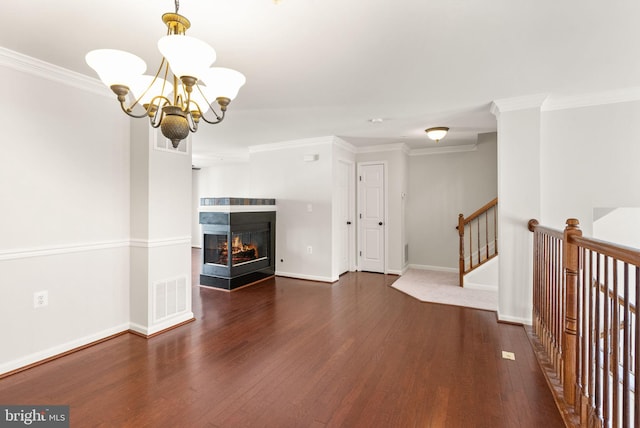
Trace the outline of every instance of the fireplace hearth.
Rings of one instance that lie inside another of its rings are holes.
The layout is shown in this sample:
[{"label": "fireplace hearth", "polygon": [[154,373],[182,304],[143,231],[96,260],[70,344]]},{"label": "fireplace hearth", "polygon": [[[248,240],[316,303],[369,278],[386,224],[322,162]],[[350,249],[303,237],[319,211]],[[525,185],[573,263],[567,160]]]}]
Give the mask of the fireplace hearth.
[{"label": "fireplace hearth", "polygon": [[218,198],[202,198],[199,217],[203,235],[202,268],[200,278],[200,285],[230,290],[256,282],[274,275],[275,271],[275,199]]}]

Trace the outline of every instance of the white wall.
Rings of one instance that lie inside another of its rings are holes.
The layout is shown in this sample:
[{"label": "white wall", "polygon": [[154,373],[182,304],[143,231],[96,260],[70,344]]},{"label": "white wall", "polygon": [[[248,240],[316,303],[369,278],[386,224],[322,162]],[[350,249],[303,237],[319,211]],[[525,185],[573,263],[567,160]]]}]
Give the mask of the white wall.
[{"label": "white wall", "polygon": [[[336,280],[332,275],[332,202],[333,193],[332,178],[333,157],[332,152],[333,136],[304,142],[291,142],[287,149],[276,146],[265,146],[251,154],[251,197],[276,197],[277,212],[276,231],[276,273],[280,275],[328,281]],[[304,162],[304,156],[309,154],[318,154],[318,160],[311,162]],[[312,254],[307,253],[307,246],[312,248]]]},{"label": "white wall", "polygon": [[469,215],[497,196],[497,138],[496,133],[479,134],[476,150],[466,152],[412,155],[409,159],[409,184],[407,218],[409,242],[409,261],[412,266],[418,267],[441,268],[457,270],[459,257],[459,236],[456,228],[459,214]]},{"label": "white wall", "polygon": [[[221,162],[194,172],[193,181],[194,191],[192,204],[194,207],[194,211],[192,219],[192,247],[202,247],[202,230],[199,224],[199,218],[198,211],[200,198],[205,197],[247,197],[251,192],[251,176],[250,172],[251,166],[249,160],[242,162]],[[194,135],[194,139],[199,137]]]},{"label": "white wall", "polygon": [[130,309],[131,329],[148,336],[177,323],[193,318],[191,310],[191,230],[192,184],[190,138],[183,140],[180,144],[185,150],[174,150],[158,130],[152,129],[146,120],[131,121],[132,220],[131,234],[132,248]]},{"label": "white wall", "polygon": [[637,223],[640,216],[640,207],[614,208],[607,214],[600,218],[594,219],[593,226],[592,236],[598,239],[616,243],[622,245],[635,248],[640,248],[640,224]]},{"label": "white wall", "polygon": [[614,93],[587,94],[571,97],[532,96],[527,98],[495,101],[498,120],[498,193],[499,199],[500,259],[499,317],[505,320],[531,323],[531,258],[532,238],[525,225],[530,218],[537,218],[541,224],[563,230],[567,218],[577,218],[585,236],[593,236],[592,220],[594,208],[609,207],[640,207],[640,194],[634,190],[640,179],[640,171],[636,164],[640,154],[640,102],[621,99],[619,91]]},{"label": "white wall", "polygon": [[640,157],[640,101],[636,101],[544,111],[542,117],[541,176],[542,206],[541,215],[543,224],[560,229],[564,228],[566,219],[572,217],[580,220],[580,226],[586,236],[592,236],[592,221],[593,209],[597,207],[640,207],[640,192],[636,191],[640,180],[638,164]]},{"label": "white wall", "polygon": [[532,315],[532,237],[527,228],[527,221],[532,218],[540,218],[540,107],[544,97],[535,97],[529,99],[495,103],[498,122],[498,222],[498,246],[500,255],[499,270],[499,291],[498,314],[499,319],[506,321],[530,324]]},{"label": "white wall", "polygon": [[251,172],[252,164],[247,160],[246,162],[231,162],[229,163],[221,162],[209,167],[202,168],[198,173],[199,177],[199,187],[198,191],[201,197],[241,197],[247,195],[251,190]]},{"label": "white wall", "polygon": [[[0,214],[0,319],[3,344],[0,348],[0,374],[129,328],[129,121],[119,110],[114,98],[96,94],[103,88],[86,82],[82,88],[63,84],[50,79],[60,77],[73,82],[76,76],[66,76],[63,71],[48,71],[41,76],[0,66],[0,80],[8,82],[3,91],[0,125],[4,135],[0,142],[0,199],[2,203]],[[48,290],[49,306],[37,309],[33,308],[33,292]],[[40,70],[47,66],[36,62]]]},{"label": "white wall", "polygon": [[[276,224],[276,274],[329,282],[338,280],[333,271],[333,201],[334,193],[332,176],[335,159],[334,149],[335,137],[318,138],[252,147],[249,162],[221,164],[201,169],[199,176],[199,197],[240,197],[275,198],[277,207]],[[304,160],[305,155],[317,155],[317,160],[309,162]],[[307,250],[309,246],[313,250],[310,255]]]}]

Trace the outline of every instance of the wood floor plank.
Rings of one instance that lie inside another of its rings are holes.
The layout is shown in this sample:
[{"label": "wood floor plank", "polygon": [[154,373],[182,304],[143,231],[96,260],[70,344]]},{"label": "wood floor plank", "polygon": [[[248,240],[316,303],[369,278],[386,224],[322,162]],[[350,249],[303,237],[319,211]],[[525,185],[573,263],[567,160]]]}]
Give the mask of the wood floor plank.
[{"label": "wood floor plank", "polygon": [[[193,307],[197,321],[148,339],[128,334],[0,380],[0,404],[70,404],[72,426],[163,427],[509,427],[560,427],[564,426],[522,327],[497,323],[494,312],[420,302],[389,286],[397,277],[363,272],[344,274],[336,284],[325,284],[279,277],[230,293],[193,286]],[[516,352],[516,362],[501,359],[501,350]],[[194,284],[198,283],[199,253],[194,251]]]}]

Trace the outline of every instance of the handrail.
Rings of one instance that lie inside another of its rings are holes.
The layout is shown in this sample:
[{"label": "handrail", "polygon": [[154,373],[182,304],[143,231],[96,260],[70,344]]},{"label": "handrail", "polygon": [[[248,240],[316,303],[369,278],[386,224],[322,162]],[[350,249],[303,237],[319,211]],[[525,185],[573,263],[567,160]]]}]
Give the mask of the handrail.
[{"label": "handrail", "polygon": [[613,244],[611,243],[593,238],[579,237],[573,237],[572,241],[576,245],[589,250],[603,254],[629,264],[640,266],[640,250],[625,246]]},{"label": "handrail", "polygon": [[[469,216],[465,218],[461,212],[458,217],[458,225],[456,226],[459,236],[459,286],[464,286],[464,275],[470,272],[498,255],[497,226],[497,208],[498,198],[495,198]],[[491,225],[489,222],[489,213],[493,212],[493,221]],[[485,221],[484,226],[479,222],[483,215]],[[468,241],[468,264],[466,255],[467,243]],[[482,235],[482,228],[484,231],[484,242],[481,241]],[[474,233],[478,236],[474,246]],[[465,239],[465,229],[469,232],[466,236],[469,240]]]},{"label": "handrail", "polygon": [[[573,235],[569,238],[572,243],[578,246],[595,252],[609,256],[622,262],[635,265],[640,267],[640,250],[634,248],[616,244],[594,238]],[[564,233],[559,230],[539,225],[536,219],[529,220],[528,229],[532,232],[537,231],[562,240]],[[604,292],[605,288],[604,284],[598,282],[600,291]],[[636,306],[630,303],[631,312],[635,314],[636,310]],[[613,299],[613,292],[609,289],[609,297]],[[617,298],[621,302],[622,298]],[[594,279],[594,287],[596,282]]]},{"label": "handrail", "polygon": [[536,231],[541,232],[558,239],[563,239],[564,233],[563,231],[556,229],[539,225],[538,221],[534,219],[528,221],[528,230],[532,232]]},{"label": "handrail", "polygon": [[482,207],[477,210],[469,216],[464,218],[464,223],[467,224],[478,217],[483,214],[490,209],[497,205],[498,201],[498,198],[496,197]]},{"label": "handrail", "polygon": [[577,219],[568,219],[564,232],[539,225],[536,220],[529,220],[528,229],[534,233],[533,300],[533,340],[546,374],[559,405],[567,426],[604,427],[640,426],[640,321],[635,310],[640,296],[640,250],[588,237],[583,237]]}]

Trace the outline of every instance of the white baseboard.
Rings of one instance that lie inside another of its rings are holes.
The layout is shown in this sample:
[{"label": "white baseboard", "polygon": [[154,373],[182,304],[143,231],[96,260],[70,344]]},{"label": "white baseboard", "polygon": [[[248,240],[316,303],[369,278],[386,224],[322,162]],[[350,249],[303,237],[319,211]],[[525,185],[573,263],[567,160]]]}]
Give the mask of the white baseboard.
[{"label": "white baseboard", "polygon": [[129,323],[123,323],[123,324],[77,339],[37,352],[28,355],[5,363],[0,364],[0,375],[6,373],[22,368],[65,353],[81,347],[101,340],[119,333],[126,332],[129,328]]},{"label": "white baseboard", "polygon": [[404,266],[401,270],[389,269],[388,269],[386,273],[389,274],[396,275],[400,275],[400,276],[405,274],[409,268],[408,264],[407,266]]},{"label": "white baseboard", "polygon": [[490,291],[497,292],[498,290],[498,286],[493,285],[481,284],[477,284],[464,282],[464,288],[479,290]]},{"label": "white baseboard", "polygon": [[189,311],[188,312],[184,312],[173,317],[160,323],[154,325],[150,327],[146,327],[136,323],[131,322],[129,325],[129,329],[145,336],[150,336],[154,334],[167,329],[194,318],[193,312]]},{"label": "white baseboard", "polygon": [[332,283],[339,280],[338,276],[334,277],[330,277],[311,275],[302,274],[279,271],[276,271],[275,274],[277,276],[289,277],[291,278],[307,280]]},{"label": "white baseboard", "polygon": [[440,271],[456,273],[459,271],[457,268],[444,267],[438,266],[425,265],[415,264],[410,264],[409,263],[408,268],[412,269],[425,270],[429,270]]},{"label": "white baseboard", "polygon": [[497,316],[499,321],[519,324],[528,325],[532,325],[532,319],[530,318],[525,318],[517,317],[501,314],[499,308],[497,311]]}]

